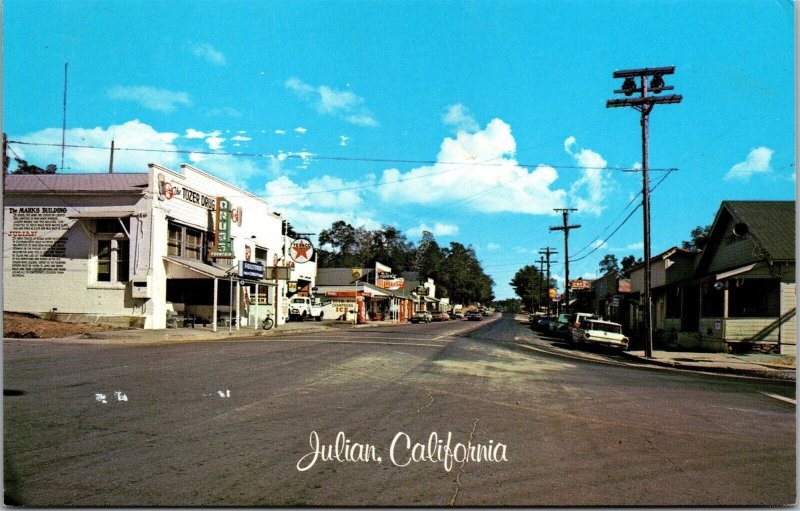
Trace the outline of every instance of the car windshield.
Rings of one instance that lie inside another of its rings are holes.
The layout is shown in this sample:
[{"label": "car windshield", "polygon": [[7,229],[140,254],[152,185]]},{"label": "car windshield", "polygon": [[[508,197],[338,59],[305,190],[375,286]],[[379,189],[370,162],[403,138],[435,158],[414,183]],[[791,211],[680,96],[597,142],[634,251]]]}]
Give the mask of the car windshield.
[{"label": "car windshield", "polygon": [[594,330],[601,331],[618,334],[621,334],[621,325],[614,324],[610,323],[588,322],[588,330]]}]

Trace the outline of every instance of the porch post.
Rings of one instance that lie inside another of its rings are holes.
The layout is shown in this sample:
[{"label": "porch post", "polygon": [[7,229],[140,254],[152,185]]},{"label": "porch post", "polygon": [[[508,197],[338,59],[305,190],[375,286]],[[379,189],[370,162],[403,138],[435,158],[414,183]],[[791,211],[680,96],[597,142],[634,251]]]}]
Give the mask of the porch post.
[{"label": "porch post", "polygon": [[257,330],[258,326],[259,300],[259,286],[258,282],[256,282],[255,287],[255,305],[254,312],[255,316],[254,323],[254,330]]},{"label": "porch post", "polygon": [[236,326],[236,330],[239,332],[242,319],[241,316],[241,282],[237,280],[236,285],[236,314],[237,312],[236,319],[237,317]]},{"label": "porch post", "polygon": [[214,277],[213,282],[213,296],[212,319],[212,331],[217,333],[217,329],[218,305],[217,306],[218,299],[218,279]]}]

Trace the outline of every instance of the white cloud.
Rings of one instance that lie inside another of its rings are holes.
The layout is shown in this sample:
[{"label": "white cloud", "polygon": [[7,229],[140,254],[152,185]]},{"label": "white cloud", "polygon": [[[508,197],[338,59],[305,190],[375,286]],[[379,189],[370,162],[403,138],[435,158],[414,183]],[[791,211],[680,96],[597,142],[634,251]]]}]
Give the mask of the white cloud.
[{"label": "white cloud", "polygon": [[252,138],[241,135],[237,135],[233,137],[232,136],[231,140],[236,141],[250,141],[253,139]]},{"label": "white cloud", "polygon": [[625,250],[641,250],[645,247],[643,242],[637,242],[635,243],[631,243],[627,245],[626,244]]},{"label": "white cloud", "polygon": [[[211,150],[220,150],[226,139],[221,137],[221,131],[218,130],[208,133],[191,128],[187,128],[186,131],[185,138],[190,139],[203,139],[207,145]],[[237,140],[235,136],[233,140]]]},{"label": "white cloud", "polygon": [[604,241],[600,240],[595,240],[595,241],[591,243],[591,247],[596,249],[601,248],[606,248],[608,247],[608,243]]},{"label": "white cloud", "polygon": [[212,45],[205,43],[193,47],[192,51],[194,55],[214,65],[226,65],[226,60],[223,53],[215,49]]},{"label": "white cloud", "polygon": [[[349,207],[358,207],[363,201],[360,194],[364,182],[347,182],[338,177],[324,176],[308,181],[305,186],[298,185],[286,176],[281,176],[265,185],[267,200],[279,207],[293,206],[297,208],[302,207],[307,207],[315,209],[341,207],[345,205]],[[341,190],[345,188],[354,188],[350,190]]]},{"label": "white cloud", "polygon": [[432,226],[428,226],[425,222],[418,226],[407,230],[407,233],[412,236],[421,236],[424,231],[429,231],[435,236],[453,236],[459,232],[459,228],[457,225],[449,224],[436,223]]},{"label": "white cloud", "polygon": [[464,131],[473,132],[478,131],[480,127],[473,117],[469,109],[462,104],[459,103],[447,106],[446,111],[442,119],[444,124],[452,126],[459,131]]},{"label": "white cloud", "polygon": [[283,84],[298,97],[314,107],[320,114],[336,116],[350,123],[363,126],[374,126],[378,125],[371,112],[363,107],[364,99],[350,91],[338,91],[326,85],[315,87],[296,78],[291,78]]},{"label": "white cloud", "polygon": [[[166,166],[177,165],[180,155],[174,152],[178,148],[172,143],[180,135],[169,132],[159,132],[152,127],[137,120],[132,120],[119,125],[112,125],[106,128],[101,127],[89,128],[71,128],[66,131],[66,144],[100,147],[102,149],[76,148],[66,148],[64,160],[65,172],[108,172],[110,156],[110,145],[113,138],[117,150],[114,156],[114,172],[146,172],[148,163],[156,162]],[[18,146],[13,149],[31,164],[37,165],[43,168],[50,164],[61,164],[61,148],[50,146]],[[47,128],[36,132],[21,135],[17,138],[27,141],[46,144],[61,144],[62,128]],[[150,152],[120,150],[126,148],[162,150],[167,152],[155,154]]]},{"label": "white cloud", "polygon": [[491,242],[487,244],[486,249],[490,251],[495,251],[500,249],[501,247],[501,245],[496,243]]},{"label": "white cloud", "polygon": [[499,119],[494,119],[484,129],[473,134],[462,131],[454,138],[445,138],[441,145],[436,164],[417,168],[405,173],[395,169],[384,170],[381,180],[383,184],[379,189],[379,195],[384,201],[396,204],[439,204],[460,201],[459,206],[468,207],[476,211],[487,213],[511,212],[533,214],[552,214],[553,208],[564,206],[565,191],[549,189],[559,175],[553,167],[541,165],[531,171],[518,165],[514,157],[516,143],[509,125]]},{"label": "white cloud", "polygon": [[564,141],[564,150],[574,158],[577,164],[582,168],[581,175],[572,185],[570,189],[570,195],[572,206],[584,213],[589,213],[599,216],[605,207],[603,202],[613,187],[610,171],[606,169],[607,163],[599,154],[589,149],[573,150],[576,143],[575,137],[571,136]]},{"label": "white cloud", "polygon": [[278,130],[280,129],[274,131],[274,133],[278,135],[283,135],[287,132],[284,130]]},{"label": "white cloud", "polygon": [[294,129],[295,132],[299,134],[303,134],[307,133],[307,129],[303,127],[298,127]]},{"label": "white cloud", "polygon": [[723,178],[726,180],[734,180],[748,182],[753,175],[770,173],[772,169],[770,166],[771,158],[775,150],[762,146],[750,151],[745,161],[733,165]]},{"label": "white cloud", "polygon": [[344,147],[348,145],[350,139],[351,138],[343,135],[340,135],[340,143],[339,145]]},{"label": "white cloud", "polygon": [[107,92],[110,99],[135,102],[147,109],[168,113],[175,111],[178,105],[187,106],[191,106],[192,102],[188,93],[184,92],[179,92],[147,86],[114,86]]}]

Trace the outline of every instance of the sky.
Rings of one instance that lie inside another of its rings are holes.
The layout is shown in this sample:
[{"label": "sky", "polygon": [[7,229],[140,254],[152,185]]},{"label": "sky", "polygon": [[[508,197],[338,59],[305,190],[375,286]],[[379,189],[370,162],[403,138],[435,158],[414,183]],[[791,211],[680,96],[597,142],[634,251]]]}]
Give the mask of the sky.
[{"label": "sky", "polygon": [[[643,256],[642,190],[640,113],[630,108],[605,108],[623,82],[612,77],[614,70],[676,66],[664,81],[683,97],[682,103],[656,105],[650,115],[651,239],[653,255],[680,244],[695,226],[711,224],[722,200],[795,200],[795,126],[794,3],[786,0],[429,1],[287,1],[7,0],[3,3],[2,120],[12,154],[42,167],[55,163],[61,172],[107,172],[111,139],[116,145],[114,172],[145,172],[150,161],[175,169],[186,162],[265,198],[301,232],[317,233],[339,220],[371,229],[393,224],[415,242],[426,229],[445,247],[455,241],[474,248],[500,299],[515,296],[509,282],[523,265],[537,264],[543,247],[554,247],[552,275],[564,280],[564,233],[548,229],[563,223],[555,208],[575,208],[568,221],[581,227],[569,231],[570,278],[596,278],[604,254]],[[66,144],[90,147],[66,148],[62,167],[60,142],[66,118]],[[68,66],[66,117],[62,105],[66,62]]]}]

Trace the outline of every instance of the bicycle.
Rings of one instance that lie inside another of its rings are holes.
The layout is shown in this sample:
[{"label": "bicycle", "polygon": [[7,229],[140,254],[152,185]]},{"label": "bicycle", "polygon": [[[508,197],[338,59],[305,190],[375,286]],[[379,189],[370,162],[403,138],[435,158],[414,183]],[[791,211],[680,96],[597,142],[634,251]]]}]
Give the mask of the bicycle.
[{"label": "bicycle", "polygon": [[269,330],[273,327],[275,323],[273,318],[271,314],[268,314],[262,322],[262,328],[265,330]]}]

